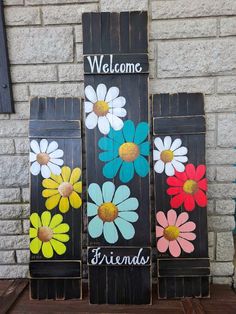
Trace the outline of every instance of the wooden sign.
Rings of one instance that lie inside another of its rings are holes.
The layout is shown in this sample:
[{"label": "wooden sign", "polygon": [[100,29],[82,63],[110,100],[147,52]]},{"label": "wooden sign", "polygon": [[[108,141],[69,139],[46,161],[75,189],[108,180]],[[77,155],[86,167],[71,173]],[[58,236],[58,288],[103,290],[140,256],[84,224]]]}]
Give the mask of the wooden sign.
[{"label": "wooden sign", "polygon": [[8,55],[8,51],[6,33],[4,17],[4,14],[3,1],[0,1],[0,48],[1,46],[0,53],[0,113],[14,113],[14,107],[12,91],[10,73],[10,68]]},{"label": "wooden sign", "polygon": [[83,13],[83,38],[85,82],[85,114],[87,177],[88,197],[87,208],[89,241],[88,256],[90,303],[126,304],[149,304],[151,300],[151,273],[149,189],[149,150],[148,97],[147,12],[123,12],[121,13]]},{"label": "wooden sign", "polygon": [[81,174],[82,168],[81,119],[81,103],[79,98],[34,98],[31,102],[31,108],[29,129],[30,143],[30,168],[31,180],[30,191],[31,195],[30,200],[31,209],[30,222],[30,249],[31,253],[30,262],[30,293],[32,299],[64,299],[81,298],[82,292],[81,282],[82,274],[81,260],[82,240],[82,178]]},{"label": "wooden sign", "polygon": [[172,95],[166,94],[152,95],[153,115],[153,160],[154,164],[156,227],[156,239],[158,255],[157,263],[158,283],[158,298],[203,297],[209,297],[209,278],[210,274],[208,252],[207,211],[206,212],[207,200],[206,194],[207,188],[205,157],[205,123],[203,94],[189,94],[181,93]]}]

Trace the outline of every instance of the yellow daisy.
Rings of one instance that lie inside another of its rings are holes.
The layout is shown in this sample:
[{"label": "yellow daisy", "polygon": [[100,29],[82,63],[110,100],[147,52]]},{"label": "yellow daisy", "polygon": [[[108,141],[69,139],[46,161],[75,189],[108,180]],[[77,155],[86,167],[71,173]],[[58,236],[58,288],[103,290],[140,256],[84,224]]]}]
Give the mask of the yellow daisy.
[{"label": "yellow daisy", "polygon": [[60,214],[57,214],[52,217],[50,212],[45,211],[41,214],[41,219],[37,213],[32,213],[30,217],[30,222],[33,227],[30,227],[30,239],[32,239],[30,243],[30,251],[34,254],[38,254],[42,248],[42,253],[45,258],[52,258],[54,254],[53,250],[59,255],[63,255],[66,251],[66,247],[64,243],[69,241],[69,235],[65,233],[69,231],[69,225],[66,223],[62,223],[64,217]]},{"label": "yellow daisy", "polygon": [[74,208],[80,208],[82,203],[81,198],[78,193],[82,193],[82,181],[78,181],[81,175],[81,168],[74,168],[72,172],[70,168],[66,166],[62,167],[61,175],[54,175],[52,172],[50,178],[43,180],[42,184],[46,189],[43,190],[42,195],[43,197],[47,198],[45,205],[48,210],[52,210],[54,208],[59,204],[59,209],[62,213],[66,213],[69,209],[70,204]]}]

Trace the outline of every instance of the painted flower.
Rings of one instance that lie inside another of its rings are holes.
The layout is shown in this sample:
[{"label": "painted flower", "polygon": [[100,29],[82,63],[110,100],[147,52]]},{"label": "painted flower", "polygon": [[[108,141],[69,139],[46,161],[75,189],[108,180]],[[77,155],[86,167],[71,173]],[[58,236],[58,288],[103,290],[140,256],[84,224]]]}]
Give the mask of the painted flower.
[{"label": "painted flower", "polygon": [[59,166],[63,166],[64,161],[60,158],[63,157],[64,153],[61,149],[58,149],[58,144],[55,140],[49,143],[46,139],[42,139],[39,144],[35,139],[30,142],[30,146],[33,152],[30,152],[30,162],[32,162],[31,166],[30,171],[33,175],[37,175],[41,172],[42,177],[47,178],[49,178],[51,173],[58,175],[61,173],[61,167]]},{"label": "painted flower", "polygon": [[85,112],[89,113],[86,119],[85,124],[88,129],[94,129],[98,125],[100,132],[104,134],[108,134],[110,130],[110,125],[115,130],[120,130],[123,126],[123,121],[120,117],[126,117],[126,110],[121,107],[125,107],[126,101],[125,97],[119,96],[119,88],[115,87],[110,87],[107,92],[107,87],[103,84],[99,84],[95,91],[93,87],[89,85],[85,87],[85,95],[87,99],[85,102]]},{"label": "painted flower", "polygon": [[195,207],[195,202],[200,207],[205,207],[207,204],[207,199],[206,195],[207,187],[207,179],[203,178],[206,172],[206,165],[200,165],[195,168],[193,164],[187,164],[184,172],[175,172],[175,176],[167,178],[167,182],[170,187],[167,190],[167,194],[173,196],[170,202],[172,208],[178,208],[183,204],[186,211],[192,211]]},{"label": "painted flower", "polygon": [[119,176],[120,180],[125,183],[129,182],[134,176],[135,171],[139,176],[144,177],[148,174],[149,170],[149,163],[146,157],[149,155],[150,145],[147,139],[149,131],[149,127],[146,122],[142,122],[138,124],[136,129],[134,123],[130,120],[124,121],[124,126],[122,130],[118,131],[113,130],[112,128],[107,137],[104,137],[99,140],[98,145],[105,152],[99,153],[99,159],[104,162],[107,162],[103,168],[103,174],[105,177],[110,179],[115,177],[120,168]]},{"label": "painted flower", "polygon": [[87,213],[88,217],[93,217],[88,224],[88,229],[89,235],[93,238],[98,238],[103,234],[106,241],[112,244],[117,242],[119,235],[117,229],[119,230],[124,239],[129,240],[133,238],[135,234],[135,230],[132,223],[137,221],[139,216],[135,211],[136,211],[139,205],[138,201],[135,197],[130,197],[130,191],[129,187],[122,185],[115,190],[115,185],[111,182],[108,181],[103,184],[101,189],[99,185],[95,183],[89,184],[88,191],[89,196],[93,202],[87,202]]},{"label": "painted flower", "polygon": [[45,189],[43,190],[42,195],[43,197],[47,198],[45,205],[48,210],[52,210],[54,208],[59,205],[59,209],[62,213],[66,213],[69,209],[70,205],[74,208],[78,208],[81,207],[82,201],[80,195],[78,195],[82,193],[82,181],[79,181],[81,174],[81,168],[74,168],[72,172],[70,168],[66,166],[62,167],[61,175],[57,175],[51,174],[51,177],[43,180],[42,184]]},{"label": "painted flower", "polygon": [[184,212],[177,217],[176,212],[171,208],[167,213],[167,217],[163,211],[159,211],[156,215],[157,223],[158,221],[159,226],[156,226],[156,237],[160,239],[157,240],[157,248],[159,252],[164,253],[169,249],[170,254],[174,257],[179,257],[181,253],[181,249],[186,253],[192,253],[194,250],[194,246],[190,241],[195,240],[196,236],[192,231],[194,231],[196,227],[195,222],[188,221],[189,217],[188,213]]},{"label": "painted flower", "polygon": [[153,151],[153,160],[156,161],[154,167],[155,172],[159,173],[163,173],[164,169],[167,176],[173,176],[176,169],[178,172],[182,172],[185,170],[185,166],[182,164],[188,161],[188,159],[185,155],[187,154],[187,148],[183,146],[180,145],[182,145],[182,141],[178,138],[173,141],[171,137],[170,136],[166,136],[163,142],[160,137],[155,138],[154,142],[154,146],[158,149]]},{"label": "painted flower", "polygon": [[42,253],[45,258],[52,258],[54,254],[54,250],[58,255],[63,255],[66,251],[66,247],[64,243],[69,241],[69,235],[65,234],[70,230],[68,223],[63,223],[63,218],[61,214],[57,214],[52,217],[50,212],[46,211],[42,213],[41,217],[36,213],[31,213],[30,220],[32,227],[30,227],[30,239],[32,239],[30,243],[30,251],[34,254],[38,254],[41,249]]}]

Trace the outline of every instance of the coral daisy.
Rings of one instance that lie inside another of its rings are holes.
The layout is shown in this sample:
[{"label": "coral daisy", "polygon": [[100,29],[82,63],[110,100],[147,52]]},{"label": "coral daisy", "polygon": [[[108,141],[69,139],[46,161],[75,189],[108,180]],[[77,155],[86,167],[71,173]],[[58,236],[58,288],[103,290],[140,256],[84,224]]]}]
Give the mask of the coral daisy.
[{"label": "coral daisy", "polygon": [[175,176],[167,178],[167,183],[170,187],[167,190],[167,194],[173,196],[170,202],[171,208],[178,208],[183,204],[185,209],[188,211],[192,211],[195,207],[195,201],[199,207],[205,207],[207,204],[207,199],[206,195],[207,187],[207,179],[203,178],[205,174],[206,170],[206,165],[200,165],[196,167],[192,164],[187,164],[184,172],[180,172],[176,171]]},{"label": "coral daisy", "polygon": [[192,231],[194,231],[196,227],[195,222],[188,221],[189,217],[188,213],[184,212],[177,217],[176,212],[171,208],[167,213],[167,217],[163,211],[159,211],[156,215],[157,223],[158,221],[159,226],[156,226],[156,237],[160,239],[157,240],[157,248],[159,252],[164,253],[169,249],[170,254],[174,257],[179,257],[181,253],[181,249],[186,253],[192,253],[194,250],[194,245],[189,241],[195,240],[196,236]]}]

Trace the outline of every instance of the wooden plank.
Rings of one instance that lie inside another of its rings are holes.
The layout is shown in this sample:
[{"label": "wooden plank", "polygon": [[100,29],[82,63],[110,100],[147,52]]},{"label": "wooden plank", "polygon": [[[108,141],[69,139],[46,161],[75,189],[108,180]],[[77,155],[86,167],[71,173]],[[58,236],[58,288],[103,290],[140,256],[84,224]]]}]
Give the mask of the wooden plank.
[{"label": "wooden plank", "polygon": [[[157,221],[156,238],[158,252],[157,256],[158,264],[158,294],[160,298],[205,297],[209,297],[209,277],[210,271],[208,255],[206,196],[207,183],[205,177],[205,123],[203,94],[192,94],[180,93],[171,95],[167,94],[153,95],[152,99],[154,122],[154,185],[155,207]],[[190,191],[184,183],[191,184],[196,184],[195,189]]]},{"label": "wooden plank", "polygon": [[[147,12],[134,12],[108,13],[84,13],[83,18],[84,50],[85,61],[103,57],[109,62],[112,55],[113,64],[140,63],[146,70],[128,72],[124,75],[110,66],[103,71],[88,71],[85,63],[85,111],[88,115],[85,119],[85,127],[87,158],[87,169],[94,169],[87,172],[88,200],[87,212],[89,216],[88,220],[89,246],[88,252],[89,260],[89,278],[90,300],[92,304],[102,303],[121,304],[146,304],[151,302],[151,275],[150,254],[149,176],[148,117],[148,91],[147,28]],[[133,156],[130,161],[126,160],[126,152],[119,151],[123,157],[116,157],[119,155],[117,141],[122,140],[119,146],[125,144],[122,149],[133,145],[135,137],[140,136],[140,141],[136,138],[138,145],[146,143],[141,147],[144,154],[140,165],[134,161],[141,155],[138,146],[137,155]],[[145,258],[150,257],[146,265],[121,265],[116,261],[137,256],[141,248],[145,254]],[[90,265],[98,248],[101,256],[107,255],[115,260],[116,265],[107,265],[111,262],[101,262],[101,265]],[[120,211],[131,211],[130,218],[126,218]],[[105,231],[96,231],[97,226],[102,224]],[[107,218],[105,213],[114,211],[114,216]],[[99,198],[97,207],[93,208],[96,197]],[[96,217],[96,209],[100,220],[93,222]],[[122,196],[119,202],[115,191]],[[110,113],[100,110],[108,110],[107,105],[110,109]],[[143,287],[138,289],[140,280]],[[121,204],[126,201],[123,210]],[[98,126],[93,119],[98,119]],[[116,109],[111,109],[113,103]],[[98,29],[93,25],[98,24]],[[113,111],[113,117],[109,114]],[[96,40],[96,44],[92,43]]]},{"label": "wooden plank", "polygon": [[4,2],[0,1],[0,48],[1,46],[0,55],[0,113],[14,113],[14,106],[12,90],[10,71],[10,66],[8,52],[7,41],[5,25],[4,14],[4,8],[3,3]]},{"label": "wooden plank", "polygon": [[[32,99],[30,128],[29,132],[32,162],[31,169],[31,217],[31,240],[30,244],[31,254],[30,270],[31,274],[30,291],[32,299],[60,299],[81,298],[82,294],[81,286],[82,232],[82,215],[81,208],[82,180],[81,176],[82,170],[82,148],[80,124],[81,100],[76,98],[38,98]],[[39,163],[35,171],[34,159]],[[44,168],[49,167],[49,172]]]},{"label": "wooden plank", "polygon": [[26,279],[17,279],[12,282],[12,283],[5,291],[0,297],[0,306],[1,314],[4,314],[8,312],[8,311],[20,295],[27,286],[28,284],[28,280]]}]

